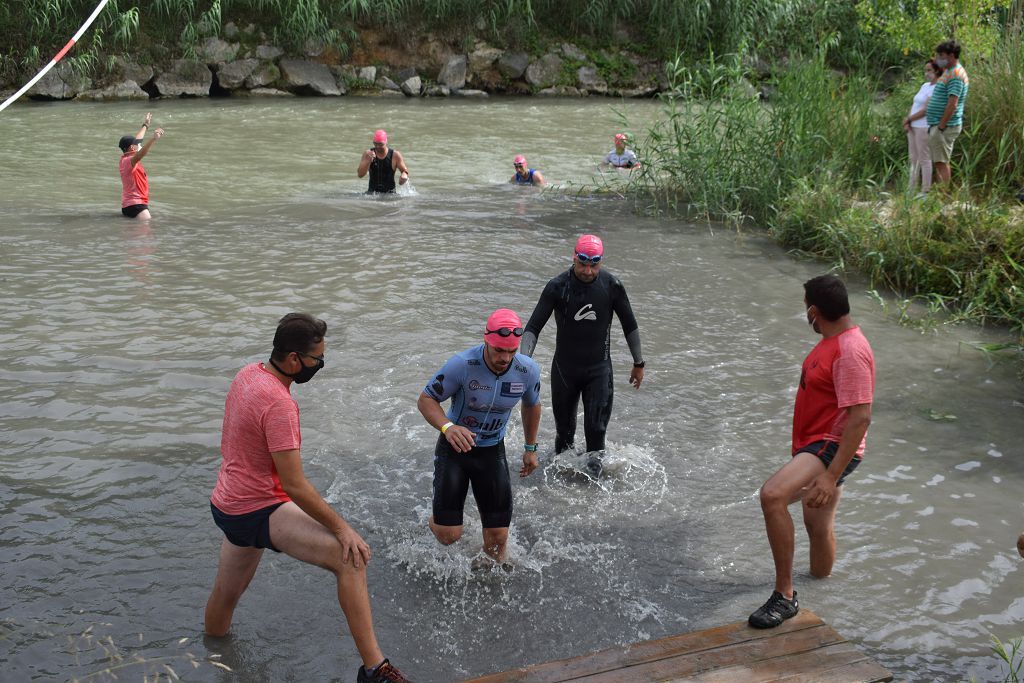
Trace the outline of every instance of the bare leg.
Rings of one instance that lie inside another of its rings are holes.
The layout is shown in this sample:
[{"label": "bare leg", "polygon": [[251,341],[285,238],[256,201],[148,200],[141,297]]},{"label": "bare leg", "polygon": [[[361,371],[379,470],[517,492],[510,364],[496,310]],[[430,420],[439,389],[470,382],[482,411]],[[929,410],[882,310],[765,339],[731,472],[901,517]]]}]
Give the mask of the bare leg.
[{"label": "bare leg", "polygon": [[788,505],[801,499],[805,487],[818,475],[825,471],[823,463],[814,455],[807,453],[799,453],[771,477],[761,488],[760,497],[769,543],[772,551],[776,572],[775,589],[789,600],[793,595],[792,568],[795,542],[794,537],[795,532],[793,521],[788,509]]},{"label": "bare leg", "polygon": [[503,563],[506,559],[506,548],[508,537],[508,527],[501,528],[483,528],[483,551],[498,563]]},{"label": "bare leg", "polygon": [[917,186],[920,169],[920,161],[918,158],[918,150],[915,136],[915,132],[912,127],[907,133],[908,145],[909,169],[909,179],[908,189],[911,195]]},{"label": "bare leg", "polygon": [[372,622],[372,613],[369,599],[365,565],[356,569],[351,563],[342,561],[341,547],[336,537],[325,527],[310,517],[292,502],[288,502],[273,512],[270,518],[270,535],[275,546],[294,558],[329,570],[336,575],[338,601],[345,615],[349,628],[365,667],[369,668],[379,665],[384,658],[376,640]]},{"label": "bare leg", "polygon": [[460,539],[463,531],[463,525],[453,526],[447,526],[436,524],[432,515],[428,521],[429,528],[440,543],[444,545],[451,545]]},{"label": "bare leg", "polygon": [[240,547],[232,544],[225,538],[222,542],[218,570],[214,586],[205,608],[205,632],[212,636],[223,636],[229,631],[234,609],[251,581],[257,569],[263,553],[263,549]]},{"label": "bare leg", "polygon": [[134,218],[137,220],[147,220],[151,219],[151,215],[150,210],[146,209],[138,213]]},{"label": "bare leg", "polygon": [[947,185],[951,180],[951,170],[949,164],[936,161],[934,164],[934,180],[936,184],[942,183]]},{"label": "bare leg", "polygon": [[842,487],[837,487],[836,492],[829,504],[825,507],[811,508],[804,501],[803,506],[804,521],[810,543],[810,574],[817,578],[826,578],[830,576],[836,555],[836,541],[834,531],[834,523],[836,511],[842,495]]}]

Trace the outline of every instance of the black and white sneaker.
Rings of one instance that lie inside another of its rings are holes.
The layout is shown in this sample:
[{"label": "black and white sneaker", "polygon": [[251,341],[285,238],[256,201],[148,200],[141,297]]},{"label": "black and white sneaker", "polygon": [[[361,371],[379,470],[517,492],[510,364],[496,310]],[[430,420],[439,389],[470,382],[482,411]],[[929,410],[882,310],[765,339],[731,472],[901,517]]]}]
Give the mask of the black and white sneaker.
[{"label": "black and white sneaker", "polygon": [[762,629],[772,628],[779,625],[785,620],[795,616],[799,610],[796,590],[793,594],[793,599],[787,600],[779,591],[773,591],[772,595],[764,605],[750,615],[748,622],[751,627]]}]

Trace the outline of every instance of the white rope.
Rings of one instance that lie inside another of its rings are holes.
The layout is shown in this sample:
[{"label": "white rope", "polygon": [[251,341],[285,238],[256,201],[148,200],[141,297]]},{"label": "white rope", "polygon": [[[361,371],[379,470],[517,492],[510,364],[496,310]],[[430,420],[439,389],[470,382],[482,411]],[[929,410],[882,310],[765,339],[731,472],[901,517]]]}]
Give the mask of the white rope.
[{"label": "white rope", "polygon": [[12,95],[0,105],[0,111],[2,111],[19,98],[36,84],[48,71],[54,67],[75,44],[94,21],[106,5],[109,0],[100,0],[98,5],[86,21],[68,42],[46,66],[18,91]]}]

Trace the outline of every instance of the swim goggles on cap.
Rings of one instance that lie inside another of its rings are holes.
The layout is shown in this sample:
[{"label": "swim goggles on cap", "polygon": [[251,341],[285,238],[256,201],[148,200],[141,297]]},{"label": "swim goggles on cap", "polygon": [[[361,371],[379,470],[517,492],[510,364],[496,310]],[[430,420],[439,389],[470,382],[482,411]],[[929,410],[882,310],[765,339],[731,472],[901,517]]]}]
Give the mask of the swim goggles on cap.
[{"label": "swim goggles on cap", "polygon": [[585,265],[595,265],[599,263],[602,259],[602,255],[589,256],[585,254],[581,253],[577,253],[576,257],[579,262]]},{"label": "swim goggles on cap", "polygon": [[508,327],[501,327],[496,330],[485,330],[485,334],[497,334],[502,337],[510,337],[508,336],[522,337],[525,331],[523,327],[510,328]]}]

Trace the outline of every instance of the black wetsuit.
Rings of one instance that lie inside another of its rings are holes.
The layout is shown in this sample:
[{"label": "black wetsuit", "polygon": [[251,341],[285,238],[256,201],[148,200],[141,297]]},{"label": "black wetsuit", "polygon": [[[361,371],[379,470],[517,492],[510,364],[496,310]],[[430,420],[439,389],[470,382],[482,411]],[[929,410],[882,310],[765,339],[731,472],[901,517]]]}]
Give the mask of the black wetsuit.
[{"label": "black wetsuit", "polygon": [[390,148],[384,158],[380,158],[375,155],[369,167],[369,183],[367,193],[394,193],[396,189],[396,185],[394,177],[395,173],[393,166],[393,160],[394,150]]},{"label": "black wetsuit", "polygon": [[588,452],[604,450],[605,436],[613,402],[613,380],[610,353],[610,332],[613,313],[618,316],[636,363],[641,361],[638,326],[623,285],[617,277],[602,269],[593,282],[585,283],[578,279],[571,268],[548,282],[527,324],[521,352],[532,357],[535,341],[553,311],[557,325],[556,344],[551,371],[552,407],[556,425],[555,453],[571,448],[574,444],[579,399],[582,393],[584,408],[584,428]]}]

